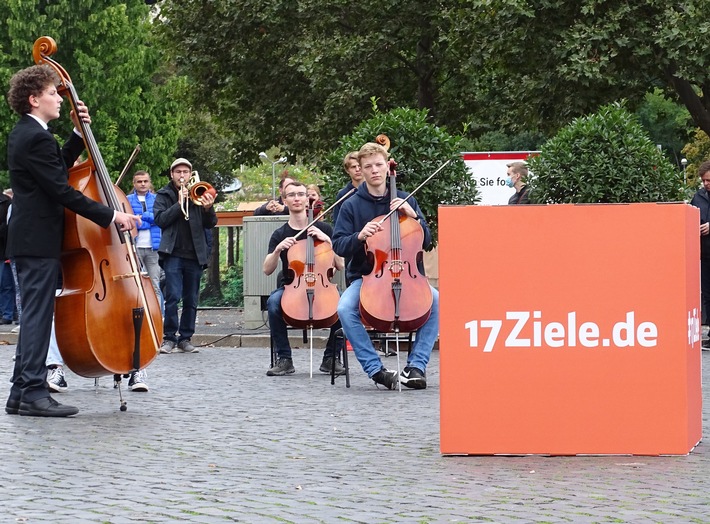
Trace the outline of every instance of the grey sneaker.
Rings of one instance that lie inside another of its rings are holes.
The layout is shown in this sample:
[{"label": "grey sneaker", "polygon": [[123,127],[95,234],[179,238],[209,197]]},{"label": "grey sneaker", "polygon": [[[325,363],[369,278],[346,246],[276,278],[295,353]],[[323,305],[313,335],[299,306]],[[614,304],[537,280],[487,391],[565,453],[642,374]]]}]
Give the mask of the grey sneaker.
[{"label": "grey sneaker", "polygon": [[[319,369],[321,372],[330,374],[333,364],[333,357],[324,357]],[[335,359],[335,375],[340,375],[345,373],[345,369],[339,359]]]},{"label": "grey sneaker", "polygon": [[49,390],[53,392],[63,392],[69,388],[65,379],[65,375],[62,367],[56,367],[53,369],[48,370],[47,383]]},{"label": "grey sneaker", "polygon": [[267,376],[281,376],[294,373],[295,369],[291,358],[278,358],[274,366],[270,368],[267,372]]},{"label": "grey sneaker", "polygon": [[398,383],[398,376],[396,371],[390,371],[383,367],[382,369],[372,376],[372,380],[377,384],[384,385],[387,389],[391,390],[396,388]]},{"label": "grey sneaker", "polygon": [[177,350],[180,352],[187,353],[197,353],[200,351],[192,345],[189,339],[184,339],[179,342],[177,346]]},{"label": "grey sneaker", "polygon": [[162,354],[167,354],[172,353],[172,352],[175,347],[175,342],[165,339],[160,347],[159,352]]},{"label": "grey sneaker", "polygon": [[139,371],[131,373],[128,384],[129,391],[142,392],[148,392],[149,390],[148,386],[146,382],[147,374],[145,370],[139,370]]}]

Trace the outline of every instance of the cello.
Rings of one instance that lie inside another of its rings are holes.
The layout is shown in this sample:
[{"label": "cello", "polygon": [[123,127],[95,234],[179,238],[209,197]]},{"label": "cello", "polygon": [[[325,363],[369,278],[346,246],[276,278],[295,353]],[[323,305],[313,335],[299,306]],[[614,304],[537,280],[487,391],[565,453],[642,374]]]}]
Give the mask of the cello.
[{"label": "cello", "polygon": [[[70,211],[65,210],[65,227],[61,257],[63,286],[55,304],[55,326],[57,342],[66,365],[80,376],[91,377],[128,373],[144,368],[157,356],[162,337],[162,320],[159,302],[149,278],[141,274],[133,237],[129,231],[121,231],[114,224],[105,229]],[[131,210],[131,206],[122,192],[111,180],[90,127],[86,122],[80,121],[82,134],[88,156],[87,160],[69,169],[69,184],[86,196],[119,211]],[[50,57],[57,51],[56,41],[46,36],[34,41],[33,56],[35,63],[49,65],[59,77],[58,93],[68,98],[75,113],[79,99],[70,77],[63,67]],[[121,412],[126,410],[125,402],[121,401]]]},{"label": "cello", "polygon": [[[330,243],[315,239],[309,234],[306,239],[299,240],[287,251],[288,269],[292,277],[291,283],[285,286],[281,302],[283,317],[290,326],[301,328],[329,328],[337,321],[337,308],[339,297],[337,286],[331,281],[335,273],[334,254]],[[313,221],[313,208],[308,208],[308,222]]]},{"label": "cello", "polygon": [[[385,332],[415,331],[425,324],[430,315],[433,302],[433,296],[427,278],[418,268],[422,267],[424,232],[418,220],[393,210],[388,213],[372,220],[387,225],[366,240],[367,257],[374,269],[363,277],[360,295],[360,313],[363,321],[378,331]],[[388,181],[391,201],[398,198],[396,186],[396,162],[389,159]],[[389,140],[385,135],[379,135],[376,140],[388,150]]]}]

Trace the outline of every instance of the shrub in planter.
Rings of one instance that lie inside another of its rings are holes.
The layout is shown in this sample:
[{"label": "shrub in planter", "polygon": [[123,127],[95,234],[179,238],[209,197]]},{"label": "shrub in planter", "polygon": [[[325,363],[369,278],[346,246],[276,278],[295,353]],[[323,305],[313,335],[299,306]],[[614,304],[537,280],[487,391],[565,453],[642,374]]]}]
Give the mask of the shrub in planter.
[{"label": "shrub in planter", "polygon": [[454,159],[415,195],[430,228],[435,246],[438,238],[437,209],[439,204],[472,204],[479,200],[475,180],[468,172],[460,155],[462,137],[453,135],[427,121],[427,111],[401,108],[384,113],[375,110],[372,117],[358,125],[351,135],[341,138],[339,147],[327,156],[324,165],[324,195],[328,206],[335,202],[335,194],[350,181],[342,166],[342,159],[349,151],[357,151],[365,142],[373,142],[378,134],[386,134],[391,142],[390,157],[397,161],[397,188],[409,192],[413,190],[448,159]]},{"label": "shrub in planter", "polygon": [[678,201],[684,198],[682,173],[664,157],[632,114],[621,103],[613,103],[601,108],[597,113],[576,119],[563,129],[554,137],[543,144],[540,155],[530,160],[529,164],[532,174],[530,180],[532,200],[536,203],[613,203]]}]

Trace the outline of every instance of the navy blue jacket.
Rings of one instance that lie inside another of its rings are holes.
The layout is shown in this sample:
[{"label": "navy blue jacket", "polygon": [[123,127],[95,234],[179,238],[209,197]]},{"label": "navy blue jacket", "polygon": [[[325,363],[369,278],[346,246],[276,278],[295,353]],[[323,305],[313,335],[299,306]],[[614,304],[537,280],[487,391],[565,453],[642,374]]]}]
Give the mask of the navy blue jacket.
[{"label": "navy blue jacket", "polygon": [[[342,198],[346,194],[351,190],[356,188],[355,187],[350,180],[347,185],[338,192],[336,196],[336,202]],[[341,208],[345,201],[338,204],[333,208],[333,219],[332,223],[335,225]],[[354,193],[348,197],[348,199],[354,195]]]},{"label": "navy blue jacket", "polygon": [[[357,236],[365,225],[376,217],[385,215],[389,212],[390,204],[389,190],[382,198],[374,198],[367,190],[367,183],[362,183],[356,193],[343,203],[333,232],[333,248],[336,253],[350,261],[348,265],[346,274],[349,282],[372,272],[372,264],[368,261],[364,243],[359,241]],[[417,215],[424,232],[423,250],[431,244],[431,234],[418,204],[414,198],[404,191],[397,191],[398,197],[406,199]]]}]

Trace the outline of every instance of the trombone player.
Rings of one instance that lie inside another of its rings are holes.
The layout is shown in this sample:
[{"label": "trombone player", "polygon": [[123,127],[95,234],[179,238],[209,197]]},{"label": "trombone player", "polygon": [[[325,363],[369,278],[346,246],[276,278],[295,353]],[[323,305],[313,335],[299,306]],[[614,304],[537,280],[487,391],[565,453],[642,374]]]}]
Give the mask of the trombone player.
[{"label": "trombone player", "polygon": [[[190,198],[190,180],[192,176],[192,163],[184,158],[178,158],[172,164],[170,170],[170,182],[157,193],[154,205],[154,221],[161,229],[162,234],[159,249],[159,262],[165,273],[164,299],[165,309],[163,342],[160,348],[160,353],[171,353],[175,351],[195,354],[198,350],[191,344],[191,338],[194,334],[200,281],[203,271],[207,266],[210,254],[207,247],[206,235],[218,222],[213,206],[215,197],[214,191],[204,191],[199,198]],[[182,299],[182,312],[178,320],[178,304]]]}]

